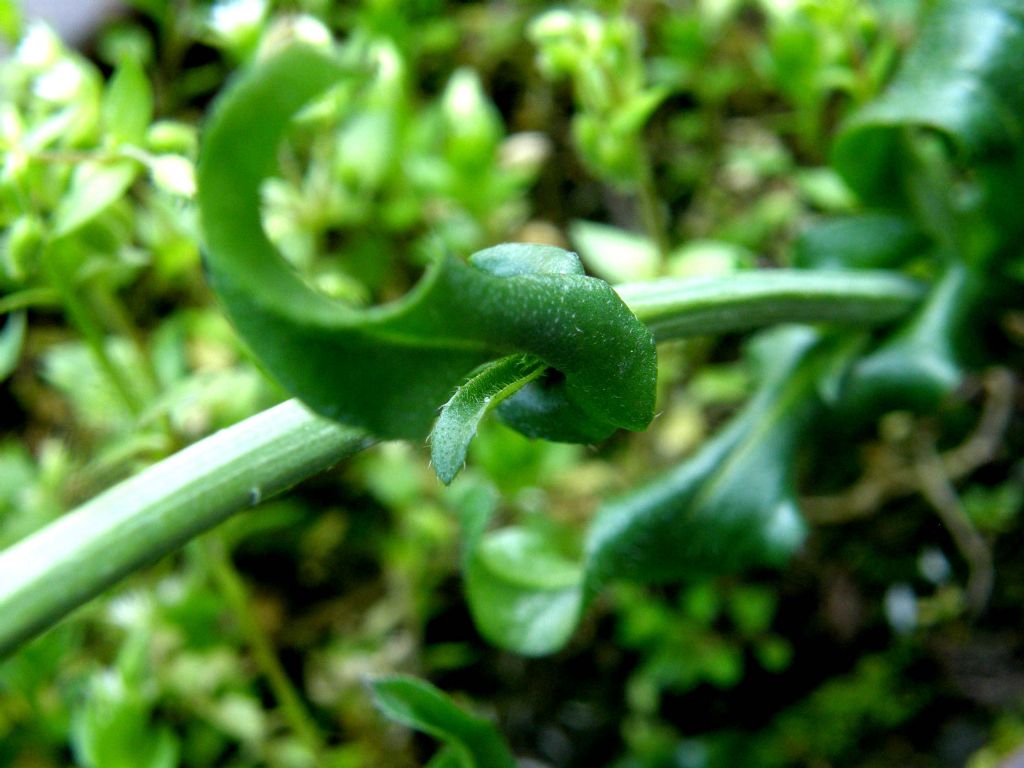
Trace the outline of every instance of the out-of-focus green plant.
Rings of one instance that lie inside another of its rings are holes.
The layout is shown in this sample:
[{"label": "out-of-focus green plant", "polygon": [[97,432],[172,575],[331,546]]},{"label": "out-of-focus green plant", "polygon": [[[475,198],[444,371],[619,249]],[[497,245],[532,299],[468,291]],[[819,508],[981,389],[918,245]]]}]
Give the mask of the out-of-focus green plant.
[{"label": "out-of-focus green plant", "polygon": [[[637,195],[647,235],[632,233],[630,215],[568,226],[585,264],[554,246],[503,246],[535,213],[529,194],[550,146],[523,106],[486,94],[509,73],[473,60],[495,42],[479,21],[443,19],[444,3],[285,4],[237,0],[209,5],[139,0],[153,33],[126,24],[98,41],[111,76],[35,25],[0,70],[0,223],[3,227],[0,376],[43,424],[69,414],[68,444],[33,436],[30,450],[9,441],[0,452],[0,565],[5,650],[126,572],[372,440],[287,403],[188,449],[53,524],[66,508],[193,441],[271,405],[281,394],[247,359],[249,354],[316,410],[386,437],[431,437],[434,468],[445,483],[471,462],[450,492],[436,485],[413,447],[391,444],[356,462],[325,513],[321,499],[266,506],[158,569],[156,597],[111,602],[29,646],[0,669],[0,763],[37,752],[52,765],[70,740],[79,765],[321,765],[412,764],[411,749],[365,714],[360,678],[400,667],[437,675],[470,664],[476,652],[463,639],[431,646],[430,631],[459,559],[471,618],[488,641],[528,656],[562,650],[605,587],[616,582],[617,645],[639,658],[627,681],[626,765],[774,765],[841,759],[866,735],[907,722],[923,705],[895,690],[905,659],[887,654],[808,695],[755,737],[686,735],[658,719],[663,699],[709,684],[730,692],[753,664],[773,675],[792,663],[790,644],[773,624],[777,598],[759,586],[708,579],[786,562],[804,541],[801,470],[846,471],[853,433],[887,410],[906,407],[942,423],[951,393],[993,356],[970,341],[993,310],[1016,306],[1005,287],[1020,283],[1016,65],[1023,11],[1017,1],[939,2],[923,20],[917,43],[883,97],[871,101],[902,45],[885,10],[857,3],[762,3],[763,17],[728,3],[697,3],[665,18],[665,9],[544,11],[527,28],[545,78],[571,80],[575,101],[571,135],[587,169],[602,182]],[[984,603],[986,540],[1012,526],[1021,496],[1012,482],[971,487],[960,509],[944,475],[956,460],[916,442],[910,487],[937,505],[972,570],[965,590],[949,574],[933,581],[934,595],[891,587],[885,605],[898,632],[943,624]],[[385,712],[446,742],[434,765],[512,764],[494,729],[423,683],[393,678]],[[657,389],[653,342],[748,331],[781,322],[819,325],[770,331],[752,339],[738,379],[715,380],[705,401],[698,367],[711,352],[706,340],[662,348]],[[288,600],[245,587],[234,564],[260,548],[302,561]],[[767,98],[785,102],[796,149],[750,126],[731,134],[718,122]],[[814,222],[781,257],[796,270],[754,270],[753,251],[795,227],[806,208],[843,215]],[[592,443],[650,422],[660,393],[666,413],[650,437],[614,438],[604,449],[615,470],[575,446],[530,443],[537,436]],[[832,169],[798,169],[801,155],[822,156],[838,93],[860,107],[836,140]],[[655,180],[702,188],[692,219],[666,224]],[[235,64],[243,68],[210,112],[195,210],[196,109]],[[291,623],[296,594],[359,584],[370,569],[374,584]],[[200,220],[213,284],[250,350],[207,305],[198,269]],[[647,143],[653,118],[671,91],[697,101],[659,126],[661,156]],[[718,181],[751,206],[702,224]],[[842,427],[843,450],[811,451],[824,420]],[[681,582],[680,600],[671,607],[635,585]],[[816,710],[857,720],[848,731],[817,732]],[[674,165],[662,155],[673,141],[707,156]],[[482,39],[460,52],[455,41],[464,22]],[[321,641],[299,672],[292,649]],[[407,298],[395,301],[424,263],[428,270]],[[670,248],[681,230],[706,237]],[[0,3],[0,27],[18,24]],[[753,52],[738,65],[729,46]],[[744,85],[748,65],[763,81]]]},{"label": "out-of-focus green plant", "polygon": [[538,65],[545,76],[553,79],[569,77],[579,111],[573,118],[573,135],[576,145],[588,167],[599,177],[628,188],[634,188],[643,183],[645,175],[650,173],[643,134],[646,121],[668,94],[665,88],[650,85],[642,52],[642,34],[637,24],[628,16],[605,17],[591,11],[552,10],[531,21],[529,36],[538,49]]},{"label": "out-of-focus green plant", "polygon": [[898,52],[898,37],[879,33],[881,28],[897,21],[887,17],[885,8],[857,2],[822,2],[818,0],[801,0],[795,3],[764,0],[761,4],[768,18],[767,44],[758,51],[757,66],[793,107],[791,130],[795,131],[806,151],[822,146],[823,132],[827,127],[829,101],[841,94],[859,106],[877,93],[894,66]]},{"label": "out-of-focus green plant", "polygon": [[550,79],[570,78],[578,111],[572,118],[573,141],[585,164],[598,178],[637,194],[648,236],[661,258],[666,255],[670,245],[662,204],[658,197],[652,163],[644,133],[647,122],[670,92],[667,86],[651,83],[643,55],[642,33],[635,21],[625,14],[606,16],[587,10],[556,9],[538,16],[530,23],[529,36],[537,48],[537,62],[543,74]]}]

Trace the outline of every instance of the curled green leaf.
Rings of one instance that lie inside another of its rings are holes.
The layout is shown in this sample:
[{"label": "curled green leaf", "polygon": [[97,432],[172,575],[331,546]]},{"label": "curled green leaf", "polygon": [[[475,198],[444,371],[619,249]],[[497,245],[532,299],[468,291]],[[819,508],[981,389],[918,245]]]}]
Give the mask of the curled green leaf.
[{"label": "curled green leaf", "polygon": [[880,204],[892,204],[904,193],[905,165],[901,130],[917,127],[938,131],[948,137],[963,156],[975,160],[1009,155],[1024,142],[1024,90],[1019,86],[1024,79],[1024,0],[940,0],[926,17],[918,37],[896,77],[884,94],[854,115],[834,147],[833,162],[846,181],[863,199]]},{"label": "curled green leaf", "polygon": [[964,265],[955,263],[949,266],[917,313],[880,347],[853,366],[844,394],[844,408],[862,416],[899,408],[927,411],[932,410],[961,383],[963,372],[963,349],[965,337],[976,322],[976,313],[982,297],[981,280]]},{"label": "curled green leaf", "polygon": [[243,74],[219,101],[207,126],[198,173],[198,198],[211,283],[241,334],[270,374],[317,412],[388,438],[423,438],[437,415],[437,410],[477,366],[514,353],[529,353],[560,374],[568,401],[605,424],[642,430],[653,418],[656,366],[653,336],[605,282],[584,275],[576,255],[549,246],[503,245],[478,253],[468,262],[446,255],[431,265],[415,289],[398,302],[365,310],[353,310],[308,287],[277,252],[260,226],[259,187],[273,171],[277,147],[294,113],[347,75],[342,65],[324,52],[295,44]]},{"label": "curled green leaf", "polygon": [[454,765],[460,768],[515,768],[516,762],[497,729],[488,721],[465,712],[440,690],[426,682],[412,677],[395,675],[376,679],[371,684],[377,708],[390,719],[427,734],[443,742],[449,751],[446,755],[446,765]]}]

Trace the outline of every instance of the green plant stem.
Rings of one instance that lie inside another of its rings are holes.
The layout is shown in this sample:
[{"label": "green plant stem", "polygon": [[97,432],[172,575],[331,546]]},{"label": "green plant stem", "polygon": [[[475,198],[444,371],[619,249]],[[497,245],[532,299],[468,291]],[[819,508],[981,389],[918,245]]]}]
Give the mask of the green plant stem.
[{"label": "green plant stem", "polygon": [[[148,398],[160,395],[160,382],[151,356],[148,352],[142,335],[120,297],[104,285],[95,291],[94,298],[101,311],[109,320],[109,327],[129,342],[139,363],[139,367],[148,388]],[[167,439],[169,445],[175,448],[181,447],[181,442],[172,425],[168,413],[161,413],[155,420]],[[126,379],[122,367],[120,377]]]},{"label": "green plant stem", "polygon": [[128,574],[155,561],[229,517],[372,444],[365,434],[314,415],[295,401],[288,401],[198,442],[102,494],[0,554],[0,658]]},{"label": "green plant stem", "polygon": [[68,317],[81,334],[97,363],[132,415],[137,416],[141,413],[142,405],[121,367],[117,365],[107,352],[103,328],[88,300],[81,295],[80,287],[75,285],[72,279],[70,245],[64,240],[58,238],[49,245],[43,259],[43,264],[48,280],[57,293]]},{"label": "green plant stem", "polygon": [[647,324],[658,341],[697,335],[708,335],[747,330],[777,323],[835,323],[844,325],[867,326],[892,322],[910,311],[923,298],[923,287],[915,281],[887,272],[841,272],[774,270],[740,273],[721,278],[669,278],[648,282],[617,285],[615,289],[640,320]]},{"label": "green plant stem", "polygon": [[[367,434],[313,415],[295,401],[288,401],[196,443],[106,492],[0,554],[0,657],[133,571],[156,560],[232,515],[372,444]],[[914,282],[889,273],[810,273],[780,271],[704,280],[667,280],[620,286],[616,289],[641,320],[649,324],[658,340],[747,329],[778,322],[805,322],[867,325],[896,320],[917,305],[923,290]]]},{"label": "green plant stem", "polygon": [[222,540],[214,533],[202,542],[212,576],[236,621],[291,730],[307,746],[319,765],[325,747],[324,740],[316,723],[284,669],[270,639],[261,624],[253,609],[251,599],[243,579],[235,568]]},{"label": "green plant stem", "polygon": [[0,298],[0,314],[4,314],[34,307],[45,306],[59,306],[60,298],[56,291],[46,287],[24,289]]},{"label": "green plant stem", "polygon": [[637,198],[644,227],[655,246],[662,264],[666,263],[670,250],[670,243],[663,209],[656,185],[651,160],[646,148],[641,148],[640,169],[640,175],[637,191]]}]

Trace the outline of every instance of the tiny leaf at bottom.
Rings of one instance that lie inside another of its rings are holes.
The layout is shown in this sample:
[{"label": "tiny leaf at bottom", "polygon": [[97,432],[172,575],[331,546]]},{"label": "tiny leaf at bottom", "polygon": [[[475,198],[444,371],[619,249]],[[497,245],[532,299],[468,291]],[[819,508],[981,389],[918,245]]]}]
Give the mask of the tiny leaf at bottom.
[{"label": "tiny leaf at bottom", "polygon": [[449,485],[464,465],[469,444],[475,435],[480,422],[487,412],[540,374],[544,369],[544,364],[531,355],[518,354],[508,356],[484,365],[477,369],[444,406],[430,436],[432,464],[439,479]]}]

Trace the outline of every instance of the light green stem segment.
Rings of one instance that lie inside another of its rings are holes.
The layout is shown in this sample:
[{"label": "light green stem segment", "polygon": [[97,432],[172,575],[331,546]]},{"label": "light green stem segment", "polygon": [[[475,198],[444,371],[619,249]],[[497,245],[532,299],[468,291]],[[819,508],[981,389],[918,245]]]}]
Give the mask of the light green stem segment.
[{"label": "light green stem segment", "polygon": [[0,658],[131,572],[153,562],[233,515],[372,444],[366,434],[313,415],[294,399],[271,408],[187,448],[100,495],[0,554]]},{"label": "light green stem segment", "polygon": [[[231,516],[372,444],[371,437],[312,414],[295,401],[288,401],[203,440],[104,493],[0,554],[0,657],[135,570],[154,561]],[[923,290],[917,283],[893,274],[801,272],[778,270],[703,280],[666,280],[618,286],[616,290],[629,307],[662,341],[677,337],[737,331],[780,322],[807,322],[870,325],[892,321],[908,313],[919,301]]]},{"label": "light green stem segment", "polygon": [[670,278],[615,286],[616,291],[637,317],[649,327],[658,341],[697,335],[710,335],[748,330],[779,323],[824,323],[851,326],[870,326],[888,323],[902,317],[922,300],[924,289],[920,283],[891,272],[844,271],[759,270],[714,278]]}]

